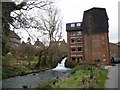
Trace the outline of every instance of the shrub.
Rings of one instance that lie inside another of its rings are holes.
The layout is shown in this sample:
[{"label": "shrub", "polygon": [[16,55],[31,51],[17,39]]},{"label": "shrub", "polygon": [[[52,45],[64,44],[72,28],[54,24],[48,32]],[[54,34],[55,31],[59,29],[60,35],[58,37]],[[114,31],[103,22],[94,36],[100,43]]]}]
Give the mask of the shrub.
[{"label": "shrub", "polygon": [[75,64],[77,63],[68,61],[68,58],[65,63],[65,67],[69,68],[73,68],[77,65]]},{"label": "shrub", "polygon": [[2,56],[2,65],[5,66],[14,66],[15,65],[16,59],[12,56]]}]

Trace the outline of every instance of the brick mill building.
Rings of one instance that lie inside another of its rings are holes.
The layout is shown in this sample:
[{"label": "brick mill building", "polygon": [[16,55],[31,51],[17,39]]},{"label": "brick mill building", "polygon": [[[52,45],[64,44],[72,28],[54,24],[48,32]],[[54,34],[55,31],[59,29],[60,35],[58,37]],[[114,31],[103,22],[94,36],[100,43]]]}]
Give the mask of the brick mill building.
[{"label": "brick mill building", "polygon": [[71,62],[75,62],[77,59],[78,63],[81,62],[80,60],[82,59],[82,61],[84,60],[89,63],[93,63],[97,61],[103,62],[105,63],[109,63],[110,59],[109,50],[109,46],[108,29],[109,25],[108,24],[108,17],[105,8],[91,8],[91,9],[84,11],[83,20],[82,22],[67,23],[66,26],[67,35],[68,49],[68,61]]}]

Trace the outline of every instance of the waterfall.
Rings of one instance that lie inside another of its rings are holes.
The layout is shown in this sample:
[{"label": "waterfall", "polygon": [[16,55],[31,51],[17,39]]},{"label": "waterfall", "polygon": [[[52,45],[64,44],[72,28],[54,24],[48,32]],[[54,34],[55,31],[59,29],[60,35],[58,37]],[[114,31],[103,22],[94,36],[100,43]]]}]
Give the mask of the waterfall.
[{"label": "waterfall", "polygon": [[65,67],[65,62],[67,59],[67,57],[63,58],[65,59],[62,59],[61,63],[57,63],[59,64],[54,68],[51,70],[57,70],[55,71],[62,70],[68,70],[70,69]]}]

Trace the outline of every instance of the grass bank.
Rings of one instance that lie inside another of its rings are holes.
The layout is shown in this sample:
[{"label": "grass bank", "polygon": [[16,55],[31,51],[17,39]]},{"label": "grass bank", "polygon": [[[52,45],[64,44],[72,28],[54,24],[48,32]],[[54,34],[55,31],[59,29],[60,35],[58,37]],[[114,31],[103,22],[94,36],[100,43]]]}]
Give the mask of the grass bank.
[{"label": "grass bank", "polygon": [[93,87],[96,88],[105,88],[105,83],[107,79],[108,71],[107,69],[102,69],[104,68],[100,69],[100,71],[97,76],[97,79],[93,81]]},{"label": "grass bank", "polygon": [[[5,61],[4,64],[2,67],[2,79],[11,78],[9,77],[19,76],[26,75],[26,74],[38,72],[50,69],[51,68],[53,67],[47,66],[41,66],[41,67],[36,69],[35,66],[38,61],[37,57],[36,59],[35,57],[32,61],[31,59],[31,63],[29,66],[29,61],[25,60],[14,60],[18,62],[16,62],[12,65],[11,66],[7,64],[6,63]],[[7,61],[7,63],[9,62],[5,59]]]},{"label": "grass bank", "polygon": [[41,67],[40,69],[36,70],[37,69],[32,69],[32,70],[28,68],[17,68],[19,67],[16,68],[4,66],[3,68],[2,66],[2,79],[4,79],[16,76],[21,76],[32,73],[36,73],[42,71],[50,69],[50,67]]},{"label": "grass bank", "polygon": [[91,69],[93,74],[94,73],[98,71],[97,75],[95,80],[90,81],[89,79],[88,83],[89,81],[92,85],[92,88],[104,88],[104,85],[107,78],[108,70],[107,70],[103,68],[98,68],[98,66],[96,70],[96,67],[92,66],[92,67],[88,65],[80,65],[82,66],[78,66],[74,68],[73,68],[72,72],[73,74],[69,77],[63,80],[59,80],[55,79],[55,80],[46,81],[45,83],[41,84],[38,85],[38,88],[81,88],[83,85],[83,77],[86,76],[90,76],[91,74]]}]

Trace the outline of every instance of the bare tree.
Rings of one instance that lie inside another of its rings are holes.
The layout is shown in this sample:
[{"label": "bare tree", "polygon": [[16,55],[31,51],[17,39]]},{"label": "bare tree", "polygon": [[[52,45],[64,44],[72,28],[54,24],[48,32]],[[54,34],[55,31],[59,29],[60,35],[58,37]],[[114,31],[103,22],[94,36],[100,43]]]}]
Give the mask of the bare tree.
[{"label": "bare tree", "polygon": [[27,4],[19,10],[14,10],[11,14],[12,17],[14,21],[15,22],[9,23],[12,27],[14,29],[12,30],[21,29],[25,30],[28,34],[30,38],[34,39],[30,32],[29,31],[29,30],[35,28],[33,29],[37,29],[37,26],[40,26],[38,22],[40,22],[35,18],[37,17],[37,13],[38,11],[42,12],[43,10],[47,10],[45,9],[53,3],[53,2],[49,0],[29,0],[25,3]]},{"label": "bare tree", "polygon": [[40,29],[39,30],[37,30],[41,32],[43,36],[41,37],[47,38],[46,42],[48,43],[48,46],[41,51],[39,53],[39,60],[36,66],[38,66],[36,67],[40,66],[41,59],[42,55],[46,54],[50,48],[51,46],[51,41],[58,41],[62,39],[62,18],[60,17],[59,10],[53,6],[48,7],[45,11],[44,14],[45,15],[41,15],[41,19],[40,26],[36,28]]},{"label": "bare tree", "polygon": [[[42,59],[41,57],[45,56],[49,49],[51,45],[50,41],[58,41],[62,39],[62,19],[60,15],[60,11],[57,9],[55,5],[52,4],[54,3],[48,0],[41,0],[33,1],[31,0],[25,4],[27,5],[25,6],[21,9],[19,11],[17,10],[18,11],[13,11],[12,15],[14,20],[14,21],[15,22],[10,24],[12,25],[14,29],[20,29],[18,28],[22,29],[21,28],[25,30],[28,34],[31,39],[34,39],[33,35],[28,31],[34,29],[38,31],[36,32],[40,32],[40,38],[41,38],[43,42],[47,44],[47,46],[41,50],[39,50],[39,59],[37,65],[36,63],[36,67],[39,67],[40,65],[40,63]],[[36,38],[38,38],[37,35]]]},{"label": "bare tree", "polygon": [[62,37],[62,18],[60,16],[59,10],[55,7],[53,6],[49,6],[51,7],[48,7],[45,11],[44,15],[41,15],[41,23],[42,23],[40,27],[39,26],[40,30],[43,30],[43,34],[47,35],[49,39],[49,41],[59,41]]}]

